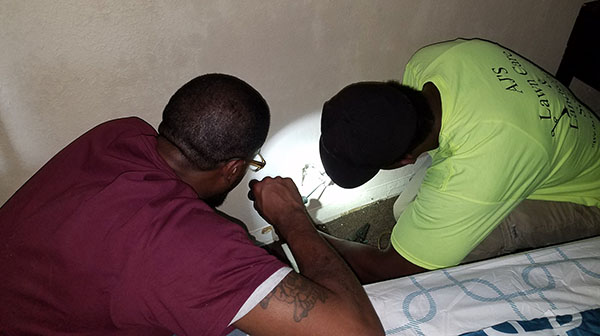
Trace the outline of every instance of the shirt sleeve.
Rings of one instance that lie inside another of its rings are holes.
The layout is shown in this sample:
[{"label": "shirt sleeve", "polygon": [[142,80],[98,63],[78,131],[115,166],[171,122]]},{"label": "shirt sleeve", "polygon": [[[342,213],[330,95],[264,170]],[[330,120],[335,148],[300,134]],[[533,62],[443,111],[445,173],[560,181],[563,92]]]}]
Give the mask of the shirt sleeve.
[{"label": "shirt sleeve", "polygon": [[249,312],[272,291],[293,269],[289,267],[283,267],[274,273],[258,287],[256,289],[246,301],[237,313],[232,320],[229,325],[233,324],[243,317]]},{"label": "shirt sleeve", "polygon": [[129,264],[122,273],[119,285],[113,292],[111,315],[118,326],[147,325],[163,329],[179,335],[221,335],[234,328],[229,324],[245,302],[260,285],[285,265],[263,249],[252,244],[247,237],[246,231],[238,225],[219,216],[210,210],[195,209],[184,206],[164,212],[167,217],[153,224],[157,225],[136,241],[141,249],[129,257]]}]

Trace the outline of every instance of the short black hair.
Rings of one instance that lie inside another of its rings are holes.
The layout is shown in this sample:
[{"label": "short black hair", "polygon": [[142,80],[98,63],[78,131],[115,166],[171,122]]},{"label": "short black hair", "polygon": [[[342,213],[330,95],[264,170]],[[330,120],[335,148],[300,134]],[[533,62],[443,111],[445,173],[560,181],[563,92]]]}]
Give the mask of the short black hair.
[{"label": "short black hair", "polygon": [[433,113],[425,97],[421,91],[416,90],[411,87],[399,83],[399,82],[391,80],[386,82],[386,84],[402,92],[415,107],[417,120],[416,127],[416,131],[411,142],[408,146],[405,154],[409,153],[415,149],[418,145],[422,144],[433,129],[434,119]]},{"label": "short black hair", "polygon": [[242,80],[233,76],[224,74],[206,74],[193,79],[181,87],[170,99],[163,112],[162,119],[158,129],[160,135],[175,145],[190,162],[194,166],[200,170],[209,170],[214,168],[220,163],[235,158],[247,158],[263,145],[268,132],[270,121],[270,113],[268,105],[259,92]]}]

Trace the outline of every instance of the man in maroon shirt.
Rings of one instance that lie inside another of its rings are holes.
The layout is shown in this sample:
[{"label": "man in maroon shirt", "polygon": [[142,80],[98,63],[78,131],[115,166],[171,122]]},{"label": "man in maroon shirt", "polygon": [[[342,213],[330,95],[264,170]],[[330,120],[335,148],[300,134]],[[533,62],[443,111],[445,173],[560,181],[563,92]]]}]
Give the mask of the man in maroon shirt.
[{"label": "man in maroon shirt", "polygon": [[347,266],[314,229],[293,181],[278,177],[251,182],[255,209],[274,226],[293,251],[302,274],[297,273],[250,242],[244,229],[219,215],[214,210],[239,183],[249,167],[263,168],[264,162],[258,153],[266,138],[269,125],[269,109],[263,98],[248,84],[234,77],[221,74],[209,74],[193,79],[176,92],[165,108],[158,133],[143,120],[133,117],[109,121],[90,130],[62,150],[45,165],[0,208],[0,334],[87,335],[224,335],[236,327],[254,335],[382,335],[382,327],[362,287]]}]

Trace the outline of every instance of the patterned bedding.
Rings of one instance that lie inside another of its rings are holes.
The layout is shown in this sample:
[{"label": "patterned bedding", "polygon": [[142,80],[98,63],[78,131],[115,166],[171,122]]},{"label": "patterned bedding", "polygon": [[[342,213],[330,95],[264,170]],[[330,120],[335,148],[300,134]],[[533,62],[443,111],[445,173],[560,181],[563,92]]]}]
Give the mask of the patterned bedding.
[{"label": "patterned bedding", "polygon": [[364,286],[382,321],[387,335],[586,335],[600,335],[600,264],[600,236],[590,239],[455,267]]}]

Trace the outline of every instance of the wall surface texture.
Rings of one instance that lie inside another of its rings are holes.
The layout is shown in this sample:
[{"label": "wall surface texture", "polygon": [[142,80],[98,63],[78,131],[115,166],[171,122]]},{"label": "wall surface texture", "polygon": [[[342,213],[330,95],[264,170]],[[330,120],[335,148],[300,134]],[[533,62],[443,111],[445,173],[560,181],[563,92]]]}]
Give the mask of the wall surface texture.
[{"label": "wall surface texture", "polygon": [[[162,109],[173,92],[192,77],[209,72],[229,73],[246,80],[263,94],[272,108],[272,128],[265,149],[270,169],[264,173],[293,176],[304,194],[315,186],[301,179],[302,168],[318,178],[320,173],[316,143],[319,132],[319,113],[322,103],[346,85],[354,81],[400,79],[407,59],[419,48],[430,43],[457,38],[480,37],[498,42],[524,55],[552,73],[556,71],[578,11],[585,0],[504,0],[448,0],[294,1],[290,0],[210,1],[197,0],[153,1],[2,0],[0,4],[0,204],[61,148],[94,125],[113,118],[138,115],[157,127]],[[223,208],[255,229],[264,226],[246,199],[247,179],[231,196]],[[401,175],[380,175],[370,186],[349,194],[360,203],[400,191],[390,182]],[[336,186],[329,186],[318,203],[311,204],[314,213],[329,206],[336,210],[321,218],[327,218],[358,204],[350,202],[345,208],[333,197]],[[370,196],[365,190],[378,187],[380,196]]]}]

